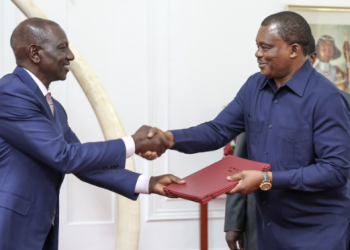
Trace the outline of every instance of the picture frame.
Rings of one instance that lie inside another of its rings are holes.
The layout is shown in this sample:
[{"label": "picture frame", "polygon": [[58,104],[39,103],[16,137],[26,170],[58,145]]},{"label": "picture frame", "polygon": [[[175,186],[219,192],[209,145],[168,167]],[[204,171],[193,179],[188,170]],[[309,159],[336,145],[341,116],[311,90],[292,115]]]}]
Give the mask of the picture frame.
[{"label": "picture frame", "polygon": [[349,44],[350,36],[350,7],[315,6],[287,5],[286,10],[295,12],[303,16],[309,24],[315,41],[315,47],[317,54],[317,58],[314,66],[317,71],[321,73],[335,84],[340,89],[349,93],[350,67],[350,59],[349,52],[350,48]]}]

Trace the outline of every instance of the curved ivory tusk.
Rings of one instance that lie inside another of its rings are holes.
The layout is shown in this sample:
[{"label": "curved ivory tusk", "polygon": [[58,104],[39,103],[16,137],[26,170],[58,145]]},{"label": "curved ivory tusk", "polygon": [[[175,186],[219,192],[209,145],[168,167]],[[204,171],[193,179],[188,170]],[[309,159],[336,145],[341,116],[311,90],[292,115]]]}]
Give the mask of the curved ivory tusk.
[{"label": "curved ivory tusk", "polygon": [[[75,60],[71,64],[70,68],[86,95],[97,117],[105,139],[108,140],[120,138],[126,135],[123,126],[116,110],[111,100],[107,94],[101,82],[88,64],[72,43],[69,46],[75,56]],[[118,200],[117,205],[117,223],[116,250],[137,250],[139,242],[140,222],[140,205],[139,200],[135,201],[135,202],[121,196],[117,195]],[[33,17],[38,17],[48,19],[44,13],[32,2],[29,0],[11,0],[28,18]],[[127,159],[125,168],[132,171],[136,171],[133,160],[131,157]]]}]

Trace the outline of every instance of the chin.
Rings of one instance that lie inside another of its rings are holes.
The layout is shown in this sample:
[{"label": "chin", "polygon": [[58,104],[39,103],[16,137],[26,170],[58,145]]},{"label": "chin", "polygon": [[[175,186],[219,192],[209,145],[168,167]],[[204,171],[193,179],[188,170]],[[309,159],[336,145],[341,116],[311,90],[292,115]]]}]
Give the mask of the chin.
[{"label": "chin", "polygon": [[67,76],[67,74],[63,74],[63,76],[62,74],[59,80],[62,80],[60,81],[66,80]]},{"label": "chin", "polygon": [[263,69],[260,71],[263,76],[270,78],[271,72],[268,70]]}]

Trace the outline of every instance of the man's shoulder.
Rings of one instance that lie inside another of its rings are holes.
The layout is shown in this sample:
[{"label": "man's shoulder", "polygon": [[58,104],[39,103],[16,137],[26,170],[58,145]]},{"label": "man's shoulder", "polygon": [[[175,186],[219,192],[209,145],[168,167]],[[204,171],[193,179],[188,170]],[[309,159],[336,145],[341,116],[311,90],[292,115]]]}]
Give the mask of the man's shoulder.
[{"label": "man's shoulder", "polygon": [[0,86],[2,86],[9,83],[15,82],[20,79],[17,77],[19,76],[15,76],[17,75],[11,73],[11,74],[4,75],[0,80]]},{"label": "man's shoulder", "polygon": [[321,74],[315,70],[310,76],[307,88],[308,97],[309,96],[319,101],[316,103],[322,104],[325,100],[334,98],[339,100],[343,98],[344,94],[337,88],[337,86]]},{"label": "man's shoulder", "polygon": [[340,93],[340,90],[336,87],[337,86],[320,73],[315,70],[311,73],[308,83],[309,91],[311,91],[316,94],[316,93],[324,95],[325,94],[332,92],[336,92]]},{"label": "man's shoulder", "polygon": [[16,93],[20,94],[33,95],[30,90],[22,81],[16,74],[7,74],[0,79],[0,95],[7,94],[11,94],[16,95]]}]

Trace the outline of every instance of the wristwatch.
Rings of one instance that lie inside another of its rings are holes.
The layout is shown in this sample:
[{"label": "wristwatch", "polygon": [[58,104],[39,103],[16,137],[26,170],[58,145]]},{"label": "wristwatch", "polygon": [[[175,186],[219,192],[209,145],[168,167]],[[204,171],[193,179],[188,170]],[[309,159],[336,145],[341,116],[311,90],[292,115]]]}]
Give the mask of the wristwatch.
[{"label": "wristwatch", "polygon": [[263,173],[263,180],[260,185],[261,186],[259,186],[261,190],[266,191],[270,190],[272,188],[272,184],[268,176],[268,173],[265,171],[261,172]]}]

